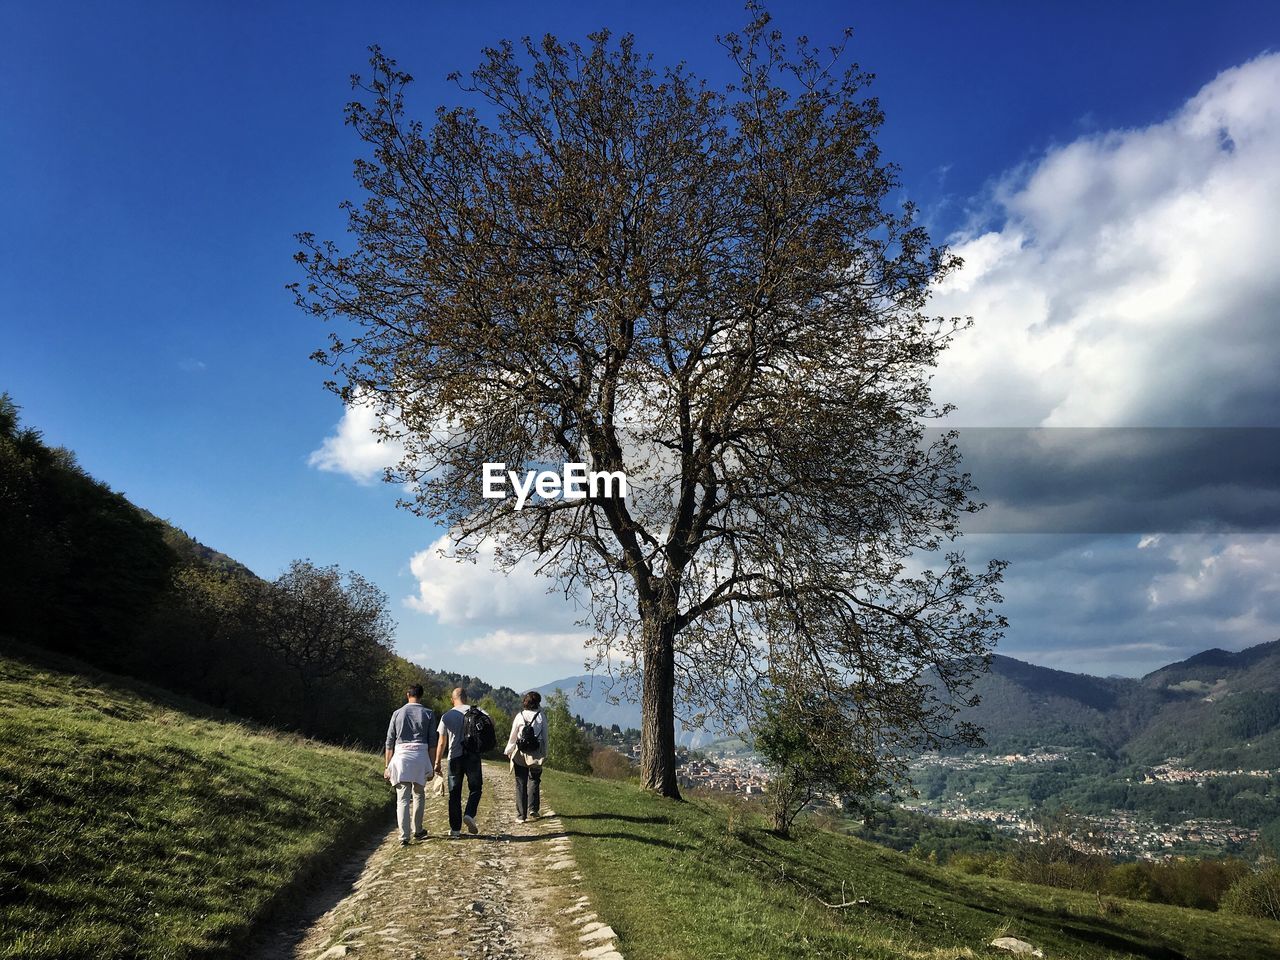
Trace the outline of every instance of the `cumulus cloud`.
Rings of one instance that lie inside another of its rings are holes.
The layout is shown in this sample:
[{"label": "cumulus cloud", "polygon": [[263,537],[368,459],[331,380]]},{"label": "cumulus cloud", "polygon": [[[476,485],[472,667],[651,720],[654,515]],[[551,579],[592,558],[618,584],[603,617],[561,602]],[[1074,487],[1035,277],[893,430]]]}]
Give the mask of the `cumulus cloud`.
[{"label": "cumulus cloud", "polygon": [[[1053,429],[1001,436],[960,433],[979,486],[1005,513],[965,544],[969,556],[1011,559],[1004,592],[1010,628],[1000,652],[1073,671],[1140,673],[1214,645],[1235,649],[1280,637],[1280,536],[1203,534],[1211,530],[1274,530],[1280,513],[1280,475],[1270,431],[1133,432],[1116,428],[1264,428],[1279,425],[1280,273],[1274,265],[1280,229],[1280,55],[1266,55],[1220,74],[1168,118],[1134,129],[1088,132],[1001,178],[985,204],[983,225],[952,240],[966,265],[938,289],[934,312],[975,318],[976,324],[944,356],[933,386],[936,399],[959,405],[953,421],[965,427],[1091,428],[1087,437]],[[483,662],[560,663],[582,658],[580,611],[526,566],[505,577],[489,569],[491,554],[472,566],[438,556],[443,538],[411,559],[418,592],[406,603],[449,629],[453,648]],[[369,482],[400,453],[373,441],[374,410],[352,406],[311,462]]]},{"label": "cumulus cloud", "polygon": [[552,632],[571,633],[577,629],[576,620],[582,615],[573,602],[558,590],[551,579],[537,574],[532,563],[521,563],[506,574],[496,569],[493,541],[487,541],[479,547],[475,563],[455,560],[451,555],[451,542],[447,536],[442,536],[426,548],[412,556],[409,567],[418,584],[418,594],[405,600],[409,607],[434,617],[444,626],[464,626],[521,631],[536,623]]},{"label": "cumulus cloud", "polygon": [[494,658],[505,663],[545,666],[560,664],[573,670],[583,663],[585,645],[591,634],[577,633],[557,633],[533,631],[512,631],[500,629],[460,642],[458,652]]},{"label": "cumulus cloud", "polygon": [[1236,649],[1280,637],[1280,540],[1274,536],[1280,509],[1275,430],[1263,429],[1280,424],[1280,335],[1280,273],[1273,265],[1280,227],[1280,55],[1265,55],[1219,74],[1169,117],[1141,128],[1089,132],[999,179],[983,211],[985,226],[952,239],[966,265],[942,285],[933,305],[937,313],[974,317],[975,324],[944,357],[934,384],[935,398],[958,405],[953,421],[966,427],[1087,428],[1014,431],[961,430],[960,444],[991,513],[969,528],[994,532],[966,539],[969,555],[1010,558],[1004,592],[1010,627],[1000,652],[1072,671],[1141,673],[1212,646]]},{"label": "cumulus cloud", "polygon": [[357,398],[345,406],[343,416],[336,426],[334,433],[323,440],[321,446],[312,452],[308,459],[309,465],[325,471],[345,474],[363,484],[369,484],[381,478],[385,470],[399,462],[404,454],[402,445],[397,441],[380,439],[375,431],[385,413],[374,403],[364,398]]},{"label": "cumulus cloud", "polygon": [[1084,135],[1000,180],[991,203],[998,228],[959,236],[953,244],[966,265],[942,285],[934,304],[938,313],[973,316],[978,323],[947,353],[935,381],[935,397],[958,405],[957,422],[982,426],[1250,426],[1275,424],[1280,405],[1274,370],[1280,365],[1280,271],[1275,270],[1275,251],[1280,245],[1280,55],[1266,55],[1219,74],[1170,118],[1146,127]]},{"label": "cumulus cloud", "polygon": [[1130,536],[986,535],[970,538],[968,548],[1012,560],[1003,591],[1010,628],[999,652],[1024,660],[1078,672],[1140,674],[1212,647],[1236,650],[1280,637],[1280,535],[1163,534]]}]

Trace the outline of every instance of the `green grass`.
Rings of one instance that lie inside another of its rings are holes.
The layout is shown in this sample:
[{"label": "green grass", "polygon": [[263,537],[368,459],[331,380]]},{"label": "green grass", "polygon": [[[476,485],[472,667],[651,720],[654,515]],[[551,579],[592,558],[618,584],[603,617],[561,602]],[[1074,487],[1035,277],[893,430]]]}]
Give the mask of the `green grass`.
[{"label": "green grass", "polygon": [[[734,958],[902,958],[1011,957],[987,944],[997,936],[1017,936],[1044,950],[1046,958],[1167,958],[1171,960],[1238,960],[1280,957],[1280,925],[1194,910],[1141,903],[966,875],[929,865],[851,837],[806,826],[792,841],[774,837],[749,807],[705,799],[674,803],[645,794],[634,786],[549,771],[545,779],[548,802],[563,819],[587,885],[603,917],[617,931],[627,960],[714,960]],[[835,910],[823,905],[861,898],[868,903]]]},{"label": "green grass", "polygon": [[0,653],[0,958],[200,957],[226,954],[241,941],[254,922],[296,894],[309,877],[368,833],[375,821],[390,824],[389,799],[377,757],[254,728],[160,691],[56,660],[58,669]]}]

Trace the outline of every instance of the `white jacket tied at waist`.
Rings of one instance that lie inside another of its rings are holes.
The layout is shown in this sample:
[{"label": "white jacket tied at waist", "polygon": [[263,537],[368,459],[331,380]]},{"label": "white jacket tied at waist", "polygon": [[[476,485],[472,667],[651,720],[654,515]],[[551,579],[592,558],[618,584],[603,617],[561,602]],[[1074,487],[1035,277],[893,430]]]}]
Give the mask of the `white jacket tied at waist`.
[{"label": "white jacket tied at waist", "polygon": [[397,742],[391,761],[387,765],[386,777],[392,785],[404,782],[425,785],[433,770],[428,743],[417,742]]}]

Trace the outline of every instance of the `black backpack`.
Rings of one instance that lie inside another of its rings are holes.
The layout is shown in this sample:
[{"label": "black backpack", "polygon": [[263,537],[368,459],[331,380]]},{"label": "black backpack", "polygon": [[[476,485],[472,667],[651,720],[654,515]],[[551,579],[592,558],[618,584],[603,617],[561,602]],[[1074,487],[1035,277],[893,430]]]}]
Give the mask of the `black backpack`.
[{"label": "black backpack", "polygon": [[541,747],[540,739],[534,730],[534,725],[540,713],[536,712],[533,720],[525,721],[517,737],[516,746],[520,752],[528,754],[536,753]]},{"label": "black backpack", "polygon": [[474,707],[464,712],[461,739],[463,752],[467,754],[483,754],[493,749],[496,745],[496,732],[491,718],[483,711]]}]

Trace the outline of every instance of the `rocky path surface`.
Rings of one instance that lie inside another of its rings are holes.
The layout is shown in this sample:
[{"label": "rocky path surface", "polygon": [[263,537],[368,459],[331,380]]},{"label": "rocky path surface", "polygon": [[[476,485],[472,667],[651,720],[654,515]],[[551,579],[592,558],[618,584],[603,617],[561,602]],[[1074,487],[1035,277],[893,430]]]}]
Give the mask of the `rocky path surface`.
[{"label": "rocky path surface", "polygon": [[257,960],[330,960],[343,957],[384,960],[622,960],[613,930],[601,920],[581,882],[563,824],[545,804],[542,818],[522,824],[515,819],[512,778],[506,765],[486,764],[478,835],[449,840],[445,797],[428,796],[426,820],[430,838],[402,849],[395,829],[373,850],[336,877],[328,899],[337,902],[313,923],[276,930],[250,953]]}]

